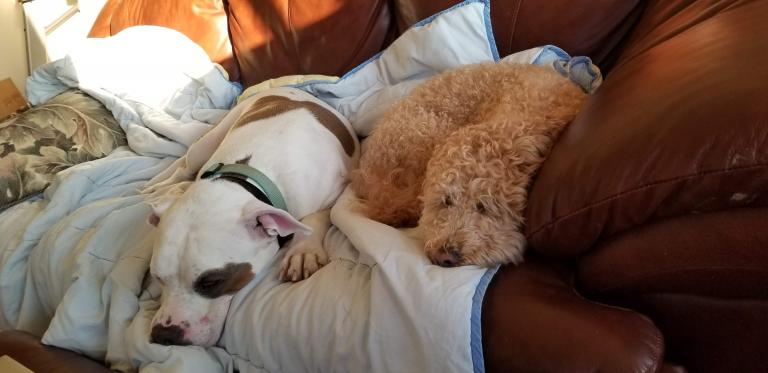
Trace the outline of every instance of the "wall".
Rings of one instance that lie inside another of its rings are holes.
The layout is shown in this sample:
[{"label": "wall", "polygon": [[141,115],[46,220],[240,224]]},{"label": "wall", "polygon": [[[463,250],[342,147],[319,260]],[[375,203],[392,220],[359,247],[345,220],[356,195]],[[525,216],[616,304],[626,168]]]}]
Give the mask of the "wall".
[{"label": "wall", "polygon": [[24,93],[26,76],[28,75],[26,53],[26,47],[24,27],[24,20],[21,6],[17,0],[0,0],[0,39],[0,80],[10,77],[22,93]]},{"label": "wall", "polygon": [[[35,0],[24,4],[24,11],[27,21],[28,35],[29,61],[28,66],[33,70],[44,63],[63,58],[69,50],[85,39],[93,23],[106,0]],[[46,26],[50,25],[74,6],[80,10],[70,17],[62,24],[53,30],[46,32]]]},{"label": "wall", "polygon": [[[80,12],[64,24],[43,42],[38,35],[37,40],[30,41],[36,52],[33,56],[33,68],[50,60],[61,58],[69,47],[85,38],[92,24],[106,0],[81,0],[77,1],[69,0],[36,0],[26,5],[39,9],[47,8],[54,18],[61,12],[55,13],[62,7],[57,3],[78,3]],[[24,12],[17,0],[0,0],[0,81],[9,77],[24,95],[26,78],[29,74],[27,54],[27,41],[25,31],[25,23]],[[46,15],[44,11],[37,14],[33,11],[31,16]],[[50,23],[49,19],[42,17],[44,24]],[[32,40],[36,38],[35,33],[31,33]]]}]

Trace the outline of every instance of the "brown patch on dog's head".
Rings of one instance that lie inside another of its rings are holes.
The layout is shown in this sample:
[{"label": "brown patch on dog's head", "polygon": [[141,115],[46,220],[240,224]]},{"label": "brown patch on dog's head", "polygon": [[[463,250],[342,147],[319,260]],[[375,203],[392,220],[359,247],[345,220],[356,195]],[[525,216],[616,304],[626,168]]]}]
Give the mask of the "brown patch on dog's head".
[{"label": "brown patch on dog's head", "polygon": [[258,120],[275,116],[292,110],[301,109],[306,109],[327,129],[338,139],[347,155],[352,156],[355,150],[355,142],[351,134],[339,117],[326,108],[314,102],[294,100],[281,96],[264,96],[252,104],[250,108],[243,113],[234,125],[236,127]]},{"label": "brown patch on dog's head", "polygon": [[233,294],[242,288],[253,279],[254,275],[252,271],[252,267],[250,263],[228,263],[222,268],[208,270],[202,273],[195,281],[193,285],[195,292],[206,298],[213,299],[224,295]]}]

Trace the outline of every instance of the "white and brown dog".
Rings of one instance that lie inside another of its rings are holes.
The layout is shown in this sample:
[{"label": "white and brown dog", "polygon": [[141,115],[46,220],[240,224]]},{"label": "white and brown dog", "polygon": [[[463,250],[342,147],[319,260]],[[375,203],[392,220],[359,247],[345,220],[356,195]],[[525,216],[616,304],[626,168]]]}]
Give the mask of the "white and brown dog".
[{"label": "white and brown dog", "polygon": [[162,287],[161,305],[152,322],[151,342],[163,344],[190,344],[208,346],[217,343],[233,295],[273,262],[279,248],[279,238],[293,235],[281,264],[280,278],[296,282],[310,276],[329,260],[323,246],[323,239],[330,225],[329,209],[348,183],[348,175],[359,159],[359,143],[348,121],[331,107],[305,92],[290,88],[278,88],[246,99],[225,116],[220,123],[189,148],[188,153],[169,169],[174,173],[153,179],[145,192],[168,190],[170,186],[198,177],[178,197],[156,199],[149,220],[157,229],[150,271]]}]

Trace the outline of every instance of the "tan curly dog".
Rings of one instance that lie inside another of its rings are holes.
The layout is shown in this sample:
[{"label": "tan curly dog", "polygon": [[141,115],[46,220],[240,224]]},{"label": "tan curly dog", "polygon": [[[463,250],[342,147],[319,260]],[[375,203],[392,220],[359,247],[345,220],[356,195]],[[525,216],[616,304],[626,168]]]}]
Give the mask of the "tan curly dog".
[{"label": "tan curly dog", "polygon": [[562,129],[573,120],[587,97],[578,86],[549,68],[507,63],[484,63],[467,66],[439,74],[414,89],[410,95],[396,104],[380,119],[364,147],[359,169],[352,174],[352,188],[362,200],[364,213],[372,219],[397,227],[418,226],[424,237],[426,254],[433,263],[443,266],[452,266],[474,264],[483,266],[522,261],[526,241],[521,231],[528,186]]}]

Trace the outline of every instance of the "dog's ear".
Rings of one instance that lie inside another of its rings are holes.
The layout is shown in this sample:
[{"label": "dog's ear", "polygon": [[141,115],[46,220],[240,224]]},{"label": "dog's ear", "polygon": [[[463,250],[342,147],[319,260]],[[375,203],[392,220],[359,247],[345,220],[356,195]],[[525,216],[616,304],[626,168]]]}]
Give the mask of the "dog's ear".
[{"label": "dog's ear", "polygon": [[157,190],[152,193],[147,195],[145,201],[151,207],[152,211],[147,218],[148,223],[156,227],[160,223],[160,218],[163,214],[188,188],[192,182],[183,182],[164,187]]},{"label": "dog's ear", "polygon": [[247,228],[255,233],[260,230],[271,236],[278,236],[285,237],[292,234],[310,234],[312,230],[307,226],[303,224],[292,216],[286,211],[267,205],[260,201],[251,201],[244,208],[243,215]]}]

